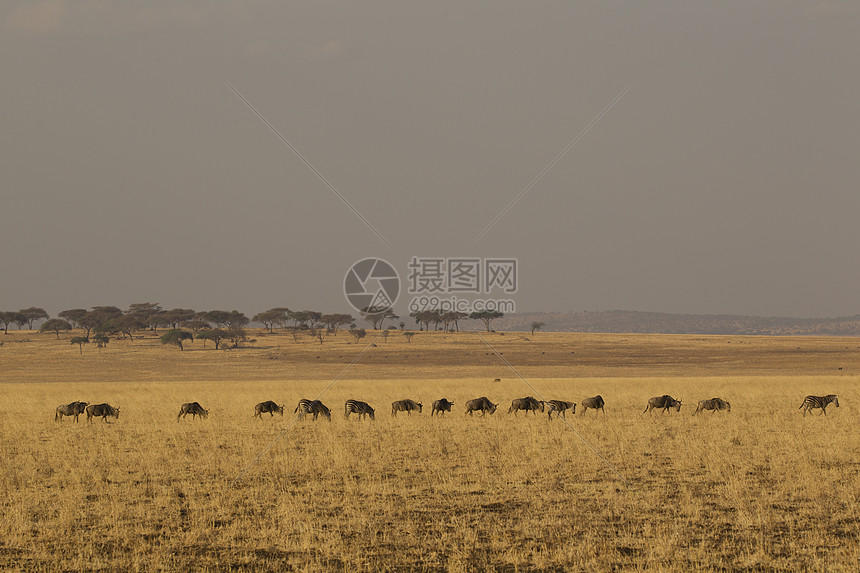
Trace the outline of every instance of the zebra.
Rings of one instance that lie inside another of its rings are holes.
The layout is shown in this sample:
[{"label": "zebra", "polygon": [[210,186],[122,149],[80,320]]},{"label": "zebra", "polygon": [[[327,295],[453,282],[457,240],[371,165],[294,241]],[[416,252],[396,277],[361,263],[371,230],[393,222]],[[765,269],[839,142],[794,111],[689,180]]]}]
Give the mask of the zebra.
[{"label": "zebra", "polygon": [[584,399],[581,404],[582,406],[581,415],[585,414],[586,411],[590,408],[595,410],[596,414],[598,410],[603,411],[605,416],[604,401],[601,395],[597,395],[597,396],[589,398]]},{"label": "zebra", "polygon": [[194,420],[198,415],[202,418],[208,418],[209,410],[204,409],[198,402],[193,402],[191,403],[186,403],[182,404],[179,414],[177,416],[177,422],[179,421],[180,417],[184,419],[190,412]]},{"label": "zebra", "polygon": [[530,396],[525,398],[514,399],[509,409],[508,414],[513,412],[516,417],[518,410],[524,410],[527,414],[530,410],[535,416],[537,410],[544,411],[545,407],[545,401],[539,401],[533,397]]},{"label": "zebra", "polygon": [[62,422],[63,416],[73,416],[77,424],[79,415],[85,412],[85,409],[88,404],[87,402],[77,401],[66,405],[61,405],[56,408],[55,415],[55,421]]},{"label": "zebra", "polygon": [[664,396],[655,397],[650,399],[643,413],[646,413],[655,408],[661,409],[664,412],[668,412],[669,408],[674,408],[679,412],[682,404],[680,400],[677,400],[668,395],[662,395]]},{"label": "zebra", "polygon": [[406,399],[398,401],[392,403],[392,416],[396,416],[398,411],[406,411],[410,416],[412,411],[417,410],[420,414],[423,409],[423,405],[410,399]]},{"label": "zebra", "polygon": [[435,415],[437,412],[442,416],[446,411],[451,413],[451,408],[454,403],[443,398],[433,402],[432,407],[431,416]]},{"label": "zebra", "polygon": [[345,416],[348,420],[350,414],[354,413],[358,414],[359,420],[366,415],[370,417],[370,419],[375,420],[375,410],[368,404],[364,402],[350,399],[345,402]]},{"label": "zebra", "polygon": [[254,418],[258,417],[262,420],[262,413],[270,413],[270,417],[273,417],[274,413],[276,412],[283,416],[284,405],[279,405],[272,401],[267,401],[259,403],[255,407],[255,411]]},{"label": "zebra", "polygon": [[313,414],[313,418],[314,422],[320,414],[325,417],[331,422],[331,414],[329,408],[324,405],[321,401],[315,400],[301,399],[293,413],[300,413],[301,411],[300,418],[307,414]]},{"label": "zebra", "polygon": [[730,413],[731,409],[731,406],[729,402],[721,399],[722,398],[712,398],[712,399],[700,401],[696,410],[693,414],[694,416],[705,410],[709,410],[715,413],[720,410],[725,410]]},{"label": "zebra", "polygon": [[831,402],[835,403],[836,407],[839,407],[837,395],[815,396],[810,395],[804,399],[799,409],[803,408],[803,415],[805,416],[807,412],[812,409],[819,408],[822,410],[822,414],[826,416],[826,408]]},{"label": "zebra", "polygon": [[565,413],[567,409],[571,409],[574,415],[576,410],[576,405],[574,402],[570,402],[559,400],[548,400],[546,404],[548,419],[551,419],[552,412],[556,412],[557,416],[566,417]]}]

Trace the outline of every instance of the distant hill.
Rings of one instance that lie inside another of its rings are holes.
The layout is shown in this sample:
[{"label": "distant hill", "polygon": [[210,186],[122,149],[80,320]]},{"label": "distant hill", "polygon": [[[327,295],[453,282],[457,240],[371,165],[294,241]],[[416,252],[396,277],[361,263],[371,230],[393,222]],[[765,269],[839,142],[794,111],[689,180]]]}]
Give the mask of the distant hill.
[{"label": "distant hill", "polygon": [[610,311],[563,313],[520,313],[508,315],[493,322],[492,326],[495,330],[528,331],[532,322],[545,322],[542,331],[602,333],[646,333],[691,334],[760,335],[803,335],[860,336],[860,315],[832,318],[806,318],[764,317],[733,315],[702,315],[614,310]]}]

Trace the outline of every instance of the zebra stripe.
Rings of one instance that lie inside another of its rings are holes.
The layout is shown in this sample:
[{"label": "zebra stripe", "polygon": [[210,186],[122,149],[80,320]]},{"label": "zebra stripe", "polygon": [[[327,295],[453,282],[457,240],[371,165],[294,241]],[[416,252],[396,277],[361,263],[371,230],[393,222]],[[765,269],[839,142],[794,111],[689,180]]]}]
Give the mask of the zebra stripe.
[{"label": "zebra stripe", "polygon": [[570,408],[575,415],[576,405],[574,402],[570,402],[559,400],[548,400],[546,404],[548,419],[550,419],[553,412],[557,413],[557,417],[560,415],[566,418],[565,411]]},{"label": "zebra stripe", "polygon": [[348,420],[350,414],[354,413],[358,414],[360,420],[365,415],[369,416],[372,420],[375,419],[375,411],[370,405],[364,402],[350,399],[345,402],[345,416]]},{"label": "zebra stripe", "polygon": [[812,409],[819,408],[822,410],[822,414],[826,416],[826,407],[831,403],[835,403],[836,407],[839,407],[837,395],[815,396],[810,395],[804,399],[799,409],[803,409],[803,415],[805,416],[807,412]]},{"label": "zebra stripe", "polygon": [[315,400],[301,399],[293,413],[300,413],[301,411],[300,418],[307,414],[312,414],[314,422],[319,417],[317,416],[322,415],[331,421],[331,416],[329,408],[324,405],[321,401]]}]

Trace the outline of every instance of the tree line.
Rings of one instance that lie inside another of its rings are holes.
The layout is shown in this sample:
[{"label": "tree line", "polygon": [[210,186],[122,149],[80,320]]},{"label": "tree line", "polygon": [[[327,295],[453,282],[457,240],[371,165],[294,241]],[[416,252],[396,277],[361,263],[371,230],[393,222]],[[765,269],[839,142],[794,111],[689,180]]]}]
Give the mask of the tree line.
[{"label": "tree line", "polygon": [[[0,322],[6,335],[11,324],[32,329],[35,322],[44,321],[38,331],[53,333],[59,338],[61,332],[82,329],[85,335],[73,337],[71,343],[79,346],[82,353],[83,344],[96,343],[99,348],[106,346],[112,337],[133,340],[142,331],[157,333],[160,328],[166,330],[160,337],[162,343],[176,346],[183,350],[183,343],[195,339],[212,342],[217,350],[226,341],[237,347],[248,341],[245,327],[252,322],[260,324],[270,333],[279,328],[292,333],[297,342],[300,335],[307,334],[323,343],[326,337],[348,327],[348,332],[358,341],[366,335],[366,331],[357,327],[356,320],[351,314],[322,312],[307,310],[292,310],[286,307],[275,307],[248,318],[245,314],[236,310],[196,311],[192,309],[164,309],[157,303],[133,303],[125,311],[115,306],[96,306],[88,309],[78,308],[61,311],[56,318],[51,318],[44,309],[36,307],[0,312]],[[481,320],[489,332],[491,321],[504,316],[501,312],[487,311],[468,313],[431,310],[410,313],[419,330],[434,330],[459,331],[459,321],[466,319]],[[387,341],[389,330],[405,330],[407,324],[398,317],[391,308],[382,309],[369,307],[362,310],[359,315],[375,330],[382,330]],[[414,333],[404,332],[410,342]]]}]

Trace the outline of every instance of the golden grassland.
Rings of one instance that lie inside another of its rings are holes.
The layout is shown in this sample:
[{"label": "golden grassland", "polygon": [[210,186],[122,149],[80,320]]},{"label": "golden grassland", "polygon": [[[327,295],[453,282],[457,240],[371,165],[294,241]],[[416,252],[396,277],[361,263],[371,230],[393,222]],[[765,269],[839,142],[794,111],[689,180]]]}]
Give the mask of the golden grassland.
[{"label": "golden grassland", "polygon": [[[410,345],[398,332],[372,346],[322,397],[333,410],[332,422],[293,419],[298,398],[313,398],[329,386],[377,334],[357,344],[343,333],[324,342],[260,333],[250,348],[215,351],[196,342],[185,351],[161,346],[155,335],[112,343],[105,349],[71,346],[68,337],[10,331],[0,348],[0,568],[7,570],[425,570],[429,571],[534,570],[857,570],[860,559],[860,444],[857,413],[860,343],[857,339],[493,333],[419,333]],[[606,401],[606,415],[567,415],[570,425],[538,415],[506,415],[511,399],[531,394],[576,401],[600,393]],[[55,406],[77,400],[120,406],[119,420],[54,423]],[[829,406],[827,416],[802,416],[798,408],[805,394],[839,394],[841,407]],[[685,401],[680,413],[642,415],[648,398],[668,393]],[[343,418],[343,402],[352,397],[376,406],[376,421]],[[484,394],[500,405],[494,416],[463,416],[464,401]],[[692,416],[696,401],[717,395],[732,402],[732,412]],[[196,400],[211,410],[207,420],[175,420],[181,403]],[[408,397],[424,402],[424,414],[390,416],[390,402]],[[253,405],[268,398],[287,405],[284,416],[253,418]],[[450,416],[430,418],[430,402],[444,396],[456,403]],[[508,361],[533,387],[519,379],[504,362]]]}]

